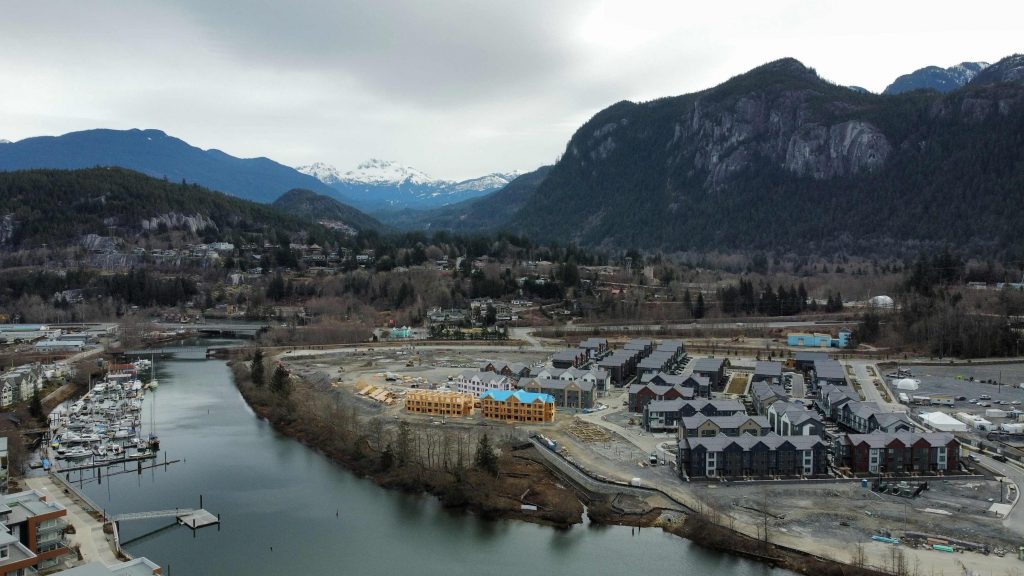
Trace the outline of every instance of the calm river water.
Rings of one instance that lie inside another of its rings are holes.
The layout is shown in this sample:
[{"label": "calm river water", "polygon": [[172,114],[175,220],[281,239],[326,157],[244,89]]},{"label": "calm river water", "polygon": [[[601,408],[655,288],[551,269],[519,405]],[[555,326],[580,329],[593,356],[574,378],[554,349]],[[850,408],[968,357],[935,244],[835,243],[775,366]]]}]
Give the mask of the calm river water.
[{"label": "calm river water", "polygon": [[[193,532],[179,526],[161,530],[169,520],[122,522],[122,540],[133,555],[150,557],[172,576],[204,575],[393,574],[442,575],[621,575],[633,573],[750,576],[784,576],[792,573],[709,551],[652,528],[633,535],[628,527],[577,527],[565,532],[516,521],[490,521],[444,510],[432,498],[395,493],[358,478],[311,449],[277,433],[248,409],[233,383],[225,361],[164,360],[157,367],[160,386],[155,395],[155,425],[167,457],[184,461],[164,468],[104,477],[102,483],[85,479],[83,490],[110,514],[197,506],[202,493],[206,509],[222,515],[223,525]],[[153,393],[147,399],[143,424],[148,429]]]}]

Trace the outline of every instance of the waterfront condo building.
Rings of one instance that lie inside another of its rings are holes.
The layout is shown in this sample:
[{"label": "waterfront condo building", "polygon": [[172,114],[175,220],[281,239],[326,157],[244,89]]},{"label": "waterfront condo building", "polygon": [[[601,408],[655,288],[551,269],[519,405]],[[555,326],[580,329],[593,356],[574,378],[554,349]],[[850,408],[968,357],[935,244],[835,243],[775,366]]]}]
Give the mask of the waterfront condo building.
[{"label": "waterfront condo building", "polygon": [[33,574],[37,570],[46,570],[55,567],[63,556],[71,552],[64,537],[66,510],[58,504],[47,502],[41,493],[32,490],[0,496],[0,570],[0,574]]},{"label": "waterfront condo building", "polygon": [[484,418],[521,422],[550,422],[554,420],[555,406],[555,399],[549,394],[520,391],[489,390],[480,395],[481,407],[481,412]]},{"label": "waterfront condo building", "polygon": [[476,399],[473,395],[451,391],[429,390],[410,390],[405,397],[405,407],[408,412],[451,417],[462,417],[471,415]]}]

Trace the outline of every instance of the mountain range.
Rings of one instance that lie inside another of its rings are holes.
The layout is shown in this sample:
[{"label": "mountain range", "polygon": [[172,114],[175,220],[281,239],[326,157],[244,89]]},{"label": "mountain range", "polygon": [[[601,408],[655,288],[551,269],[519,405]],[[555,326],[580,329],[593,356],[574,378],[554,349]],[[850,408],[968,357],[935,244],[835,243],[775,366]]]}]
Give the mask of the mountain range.
[{"label": "mountain range", "polygon": [[286,191],[295,188],[305,188],[324,194],[333,194],[332,189],[314,178],[266,158],[241,159],[215,149],[203,150],[158,130],[120,130],[96,129],[55,136],[32,137],[0,146],[0,171],[20,170],[42,168],[65,169],[91,168],[97,166],[119,166],[175,182],[192,182],[245,199],[265,203],[272,202]]},{"label": "mountain range", "polygon": [[417,169],[376,159],[343,173],[322,162],[293,169],[264,158],[238,159],[217,150],[202,150],[156,130],[93,130],[0,145],[0,170],[123,166],[174,182],[186,180],[238,196],[268,203],[280,199],[276,207],[329,226],[377,229],[380,223],[337,200],[375,211],[387,225],[399,228],[477,232],[508,231],[542,241],[573,242],[615,250],[632,247],[665,250],[779,250],[824,253],[896,254],[949,245],[987,255],[1011,255],[1024,260],[1024,248],[1018,234],[1024,218],[1024,56],[1014,54],[990,66],[960,64],[932,89],[893,88],[893,93],[878,95],[824,81],[814,70],[791,58],[768,63],[704,91],[645,102],[619,102],[601,111],[575,132],[557,163],[523,175],[497,174],[460,182],[433,179]]},{"label": "mountain range", "polygon": [[991,66],[961,88],[950,92],[914,91],[896,95],[865,94],[827,82],[795,59],[771,62],[702,92],[639,103],[621,101],[598,113],[572,136],[561,158],[504,228],[543,241],[555,240],[618,249],[631,246],[665,250],[794,250],[804,252],[908,253],[930,246],[953,246],[978,253],[1024,255],[1018,232],[1024,217],[1024,56],[1010,56]]},{"label": "mountain range", "polygon": [[979,73],[990,65],[985,62],[964,62],[947,68],[941,68],[937,66],[929,66],[899,77],[883,91],[883,94],[893,95],[920,89],[929,89],[944,93],[957,89],[967,84]]},{"label": "mountain range", "polygon": [[461,181],[434,179],[418,169],[385,160],[372,159],[343,174],[331,164],[317,163],[296,167],[299,172],[312,176],[336,191],[336,198],[367,212],[395,211],[405,209],[428,209],[483,196],[501,189],[516,177],[518,173],[493,173],[482,177]]}]

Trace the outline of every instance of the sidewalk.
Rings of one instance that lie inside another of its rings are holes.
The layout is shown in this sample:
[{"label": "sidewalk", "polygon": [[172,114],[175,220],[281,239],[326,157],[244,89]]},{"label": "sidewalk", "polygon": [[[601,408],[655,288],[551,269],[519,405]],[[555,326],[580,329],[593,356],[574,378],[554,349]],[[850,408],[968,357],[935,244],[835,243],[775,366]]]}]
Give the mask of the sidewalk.
[{"label": "sidewalk", "polygon": [[27,487],[38,491],[47,497],[47,501],[58,503],[67,510],[66,521],[74,526],[76,533],[67,537],[72,547],[78,545],[85,563],[99,561],[109,565],[119,562],[113,551],[107,535],[103,533],[103,524],[87,513],[57,484],[48,476],[28,478],[24,480]]}]

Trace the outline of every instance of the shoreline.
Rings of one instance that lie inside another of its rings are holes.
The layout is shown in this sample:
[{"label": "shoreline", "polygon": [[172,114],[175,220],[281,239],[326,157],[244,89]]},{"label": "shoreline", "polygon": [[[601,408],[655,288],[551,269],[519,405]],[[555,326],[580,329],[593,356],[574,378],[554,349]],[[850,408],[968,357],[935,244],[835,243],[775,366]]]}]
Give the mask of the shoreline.
[{"label": "shoreline", "polygon": [[[573,482],[572,491],[577,500],[588,500],[587,516],[594,525],[618,525],[645,528],[658,528],[705,548],[763,562],[771,566],[809,575],[880,576],[887,573],[870,568],[857,566],[772,543],[757,540],[696,513],[683,513],[677,510],[649,507],[641,511],[616,511],[608,494],[592,491]],[[369,479],[382,488],[397,490],[407,493],[434,496],[446,508],[479,514],[483,518],[499,520],[520,520],[564,530],[583,523],[582,513],[577,519],[554,518],[513,509],[492,507],[481,501],[465,498],[463,494],[453,494],[429,483],[410,483],[376,470],[368,459],[357,457],[338,447],[329,447],[311,431],[287,421],[268,406],[253,401],[252,387],[241,384],[238,363],[244,364],[238,356],[228,362],[236,388],[249,408],[259,417],[267,421],[277,431],[319,452],[359,477]],[[542,458],[535,460],[526,456],[518,456],[536,464],[542,471],[534,471],[529,478],[531,484],[546,479],[558,481],[562,479]],[[356,455],[363,448],[354,447]],[[666,515],[673,516],[667,520],[663,519]]]}]

